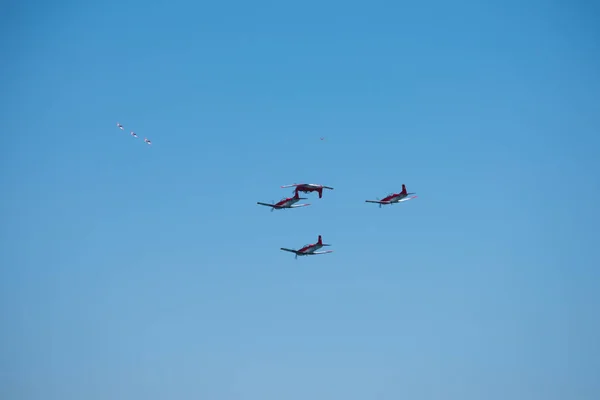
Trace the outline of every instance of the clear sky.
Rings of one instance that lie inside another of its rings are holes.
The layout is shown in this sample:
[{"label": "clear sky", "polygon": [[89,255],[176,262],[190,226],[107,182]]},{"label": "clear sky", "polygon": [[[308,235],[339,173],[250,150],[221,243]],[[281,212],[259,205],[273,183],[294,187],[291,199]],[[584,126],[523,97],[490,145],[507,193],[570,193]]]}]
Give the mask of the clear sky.
[{"label": "clear sky", "polygon": [[[600,241],[600,50],[599,7],[583,1],[241,1],[59,2],[9,2],[3,6],[0,41],[0,168],[0,398],[8,400],[184,399],[255,400],[405,399],[594,400],[600,398],[600,257],[597,252]],[[273,212],[255,203],[276,201],[293,193],[280,185],[309,181],[335,187],[321,198],[309,193],[311,207]],[[335,253],[298,259],[278,249],[315,242],[320,233]],[[420,197],[411,202],[381,208],[363,201],[399,191],[403,183]]]}]

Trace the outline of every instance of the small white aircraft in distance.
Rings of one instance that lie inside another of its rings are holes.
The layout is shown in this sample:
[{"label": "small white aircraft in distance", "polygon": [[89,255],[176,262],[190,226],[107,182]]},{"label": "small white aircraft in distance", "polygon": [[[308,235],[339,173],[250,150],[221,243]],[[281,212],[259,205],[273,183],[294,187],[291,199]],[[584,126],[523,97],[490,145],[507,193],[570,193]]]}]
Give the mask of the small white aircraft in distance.
[{"label": "small white aircraft in distance", "polygon": [[297,191],[293,197],[285,198],[274,204],[265,203],[257,202],[257,204],[265,206],[271,207],[271,211],[277,209],[296,208],[308,206],[311,204],[294,204],[301,200],[307,199],[299,197]]},{"label": "small white aircraft in distance", "polygon": [[410,195],[417,194],[415,193],[408,193],[405,184],[402,184],[402,191],[398,193],[393,193],[387,196],[381,200],[365,200],[365,202],[372,203],[378,203],[380,208],[384,205],[392,204],[407,201],[415,198],[418,196],[407,197]]},{"label": "small white aircraft in distance", "polygon": [[286,248],[281,248],[281,250],[290,252],[295,253],[295,260],[299,256],[305,256],[325,254],[334,252],[332,251],[334,250],[316,251],[325,246],[331,246],[331,244],[324,244],[322,241],[322,236],[319,234],[317,243],[312,244],[308,244],[297,250],[290,249]]},{"label": "small white aircraft in distance", "polygon": [[124,129],[123,125],[117,122],[117,124],[116,124],[119,129],[124,130]]},{"label": "small white aircraft in distance", "polygon": [[280,186],[283,188],[295,187],[294,191],[297,193],[298,192],[308,193],[310,192],[317,191],[319,195],[319,198],[322,198],[323,189],[327,189],[332,190],[335,188],[331,187],[318,184],[307,183],[295,184],[297,183],[293,184]]}]

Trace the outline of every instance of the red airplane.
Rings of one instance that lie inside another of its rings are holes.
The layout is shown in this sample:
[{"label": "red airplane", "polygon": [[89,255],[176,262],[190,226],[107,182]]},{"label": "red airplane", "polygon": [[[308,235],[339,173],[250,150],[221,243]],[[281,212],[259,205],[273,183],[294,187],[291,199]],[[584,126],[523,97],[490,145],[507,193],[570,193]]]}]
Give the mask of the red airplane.
[{"label": "red airplane", "polygon": [[378,203],[380,208],[383,204],[384,205],[392,204],[407,201],[415,198],[418,196],[407,197],[410,195],[417,194],[415,193],[407,193],[407,190],[405,184],[402,184],[402,191],[399,193],[393,193],[387,196],[381,200],[366,200],[366,202],[373,203]]},{"label": "red airplane", "polygon": [[300,198],[297,191],[294,196],[289,198],[285,198],[278,202],[274,204],[262,203],[261,201],[256,203],[260,205],[272,207],[271,210],[272,211],[276,209],[295,208],[308,206],[311,204],[295,204],[300,200],[307,199],[305,198]]},{"label": "red airplane", "polygon": [[332,250],[322,251],[315,251],[325,246],[332,246],[329,244],[323,244],[321,235],[319,235],[317,243],[312,244],[308,244],[297,250],[290,249],[286,248],[281,248],[281,250],[290,252],[295,253],[296,260],[298,256],[302,256],[317,255],[330,253],[334,252]]},{"label": "red airplane", "polygon": [[319,198],[322,198],[323,189],[328,189],[333,190],[333,188],[331,187],[326,186],[318,184],[311,184],[303,183],[301,184],[294,184],[281,186],[281,188],[284,188],[295,187],[294,192],[295,190],[295,193],[301,192],[306,193],[317,191],[319,195]]}]

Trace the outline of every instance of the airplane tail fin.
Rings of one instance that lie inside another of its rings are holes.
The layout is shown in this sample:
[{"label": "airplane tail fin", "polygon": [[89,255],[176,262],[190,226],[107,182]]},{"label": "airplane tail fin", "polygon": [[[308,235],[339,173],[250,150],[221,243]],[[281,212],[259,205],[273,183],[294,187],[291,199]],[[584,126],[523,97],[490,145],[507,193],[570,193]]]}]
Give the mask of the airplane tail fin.
[{"label": "airplane tail fin", "polygon": [[402,184],[402,192],[400,193],[404,194],[408,194],[407,193],[406,185],[404,184]]},{"label": "airplane tail fin", "polygon": [[322,243],[322,237],[320,234],[318,237],[318,242],[317,242],[320,246]]},{"label": "airplane tail fin", "polygon": [[317,190],[319,198],[322,198],[323,188],[320,188],[318,189]]}]

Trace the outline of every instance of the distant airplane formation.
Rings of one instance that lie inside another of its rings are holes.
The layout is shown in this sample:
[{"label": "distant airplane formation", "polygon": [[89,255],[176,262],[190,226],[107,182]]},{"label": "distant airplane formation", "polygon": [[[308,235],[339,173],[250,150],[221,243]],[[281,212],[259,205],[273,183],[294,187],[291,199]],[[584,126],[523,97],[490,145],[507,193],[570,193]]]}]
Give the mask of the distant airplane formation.
[{"label": "distant airplane formation", "polygon": [[[123,125],[118,122],[116,124],[118,128],[124,131],[124,129]],[[145,136],[144,141],[145,143],[149,145],[151,145],[152,142],[148,139]],[[137,138],[138,138],[138,135],[133,131],[131,131],[130,134],[132,137]]]}]

